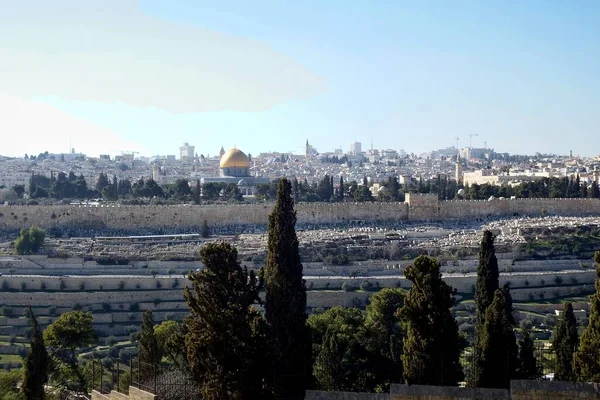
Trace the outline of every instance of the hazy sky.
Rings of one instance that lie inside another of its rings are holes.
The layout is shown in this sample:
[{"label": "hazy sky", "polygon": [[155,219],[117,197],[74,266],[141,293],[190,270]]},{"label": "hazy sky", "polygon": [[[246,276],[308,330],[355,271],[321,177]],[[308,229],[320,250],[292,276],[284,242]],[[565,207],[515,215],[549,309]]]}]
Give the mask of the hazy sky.
[{"label": "hazy sky", "polygon": [[[307,138],[321,152],[348,147],[350,141],[361,141],[364,147],[391,148],[417,152],[455,145],[454,136],[474,133],[473,147],[489,146],[501,152],[599,154],[600,95],[600,1],[497,1],[307,0],[292,2],[277,0],[161,1],[106,0],[93,2],[76,0],[0,1],[0,155],[68,151],[69,137],[75,150],[94,155],[135,149],[145,155],[176,154],[184,140],[196,146],[198,154],[215,154],[222,147],[237,147],[254,154],[264,150],[300,152]],[[459,146],[468,145],[469,137],[460,136]]]}]

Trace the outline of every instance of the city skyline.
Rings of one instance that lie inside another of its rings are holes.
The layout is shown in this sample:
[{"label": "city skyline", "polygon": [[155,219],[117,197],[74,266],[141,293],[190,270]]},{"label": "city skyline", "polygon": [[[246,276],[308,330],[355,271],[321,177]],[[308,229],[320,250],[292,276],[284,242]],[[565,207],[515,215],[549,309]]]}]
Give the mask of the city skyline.
[{"label": "city skyline", "polygon": [[[472,140],[472,147],[488,147],[513,154],[549,153],[594,156],[599,153],[591,146],[600,118],[595,110],[600,106],[597,45],[600,31],[595,22],[600,15],[600,4],[588,1],[572,4],[536,1],[495,5],[476,1],[457,4],[436,1],[420,4],[378,1],[363,5],[344,2],[288,4],[266,1],[249,4],[233,0],[210,4],[205,2],[109,1],[93,6],[69,0],[61,0],[48,6],[42,2],[6,4],[0,17],[0,37],[10,38],[0,50],[4,62],[0,69],[0,127],[5,139],[0,153],[15,157],[42,152],[66,152],[70,140],[75,150],[92,155],[134,150],[144,155],[178,154],[178,146],[185,142],[195,145],[198,154],[215,154],[222,147],[237,147],[251,154],[270,151],[301,154],[306,139],[322,153],[341,147],[346,153],[350,141],[359,141],[365,148],[394,149],[418,154],[455,145],[456,135],[479,134]],[[462,135],[458,147],[468,147],[470,138]]]}]

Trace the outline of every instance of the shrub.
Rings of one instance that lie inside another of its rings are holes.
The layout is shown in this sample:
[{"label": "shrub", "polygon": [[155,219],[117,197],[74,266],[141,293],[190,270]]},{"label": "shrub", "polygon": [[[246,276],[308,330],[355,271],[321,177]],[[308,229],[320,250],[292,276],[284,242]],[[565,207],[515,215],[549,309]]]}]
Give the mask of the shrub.
[{"label": "shrub", "polygon": [[180,280],[176,279],[172,282],[172,288],[174,289],[178,287],[179,285],[179,281]]},{"label": "shrub", "polygon": [[139,304],[137,303],[131,303],[129,307],[129,311],[134,312],[139,312],[140,310]]},{"label": "shrub", "polygon": [[162,285],[159,279],[158,281],[157,279],[156,284],[156,288],[159,289],[163,286]]},{"label": "shrub", "polygon": [[79,286],[79,290],[81,291],[85,290],[85,282],[81,281],[83,282],[80,282]]},{"label": "shrub", "polygon": [[2,290],[4,291],[8,291],[10,286],[7,280],[3,280],[2,285]]},{"label": "shrub", "polygon": [[47,286],[45,281],[42,281],[40,285],[40,290],[45,290]]},{"label": "shrub", "polygon": [[128,319],[131,321],[135,320],[135,314],[133,313],[129,313],[128,315]]},{"label": "shrub", "polygon": [[131,334],[130,332],[129,338],[130,342],[135,343],[137,341],[138,337],[138,333],[136,332],[132,332]]},{"label": "shrub", "polygon": [[150,269],[150,273],[154,278],[158,275],[158,271],[154,269],[152,269],[151,271]]},{"label": "shrub", "polygon": [[561,285],[563,282],[563,280],[561,276],[556,276],[554,280],[556,284],[557,285]]},{"label": "shrub", "polygon": [[104,312],[110,312],[112,308],[111,304],[104,302],[102,304],[102,308]]},{"label": "shrub", "polygon": [[155,307],[157,307],[160,302],[161,302],[159,298],[155,298],[153,301]]},{"label": "shrub", "polygon": [[10,345],[14,345],[14,344],[16,341],[16,336],[15,334],[11,334],[9,338],[9,341],[8,341]]},{"label": "shrub", "polygon": [[169,269],[168,267],[167,274],[170,276],[175,273],[175,269],[174,267],[170,267]]},{"label": "shrub", "polygon": [[344,282],[341,287],[341,289],[345,292],[350,292],[354,290],[354,289],[349,282]]},{"label": "shrub", "polygon": [[65,282],[61,279],[59,281],[59,288],[60,290],[64,290],[66,287],[66,286]]},{"label": "shrub", "polygon": [[27,284],[25,282],[21,282],[21,291],[25,291],[27,287]]},{"label": "shrub", "polygon": [[118,285],[119,290],[123,290],[125,287],[125,282],[122,280],[121,280]]},{"label": "shrub", "polygon": [[50,306],[48,310],[48,314],[51,316],[55,316],[56,314],[57,308],[54,306]]},{"label": "shrub", "polygon": [[174,319],[174,314],[173,312],[169,312],[168,314],[167,312],[165,316],[166,320],[170,320],[169,321]]},{"label": "shrub", "polygon": [[76,311],[78,311],[82,309],[82,307],[79,303],[75,303],[73,306],[73,310]]},{"label": "shrub", "polygon": [[360,289],[366,291],[372,290],[373,289],[373,285],[371,282],[367,281],[363,281],[360,285]]},{"label": "shrub", "polygon": [[19,255],[28,254],[32,254],[37,253],[42,246],[46,236],[46,232],[44,230],[37,227],[30,227],[29,229],[23,228],[20,232],[19,236],[16,240],[14,244],[15,250]]},{"label": "shrub", "polygon": [[105,340],[106,347],[107,346],[113,346],[118,343],[118,339],[113,335],[109,335]]}]

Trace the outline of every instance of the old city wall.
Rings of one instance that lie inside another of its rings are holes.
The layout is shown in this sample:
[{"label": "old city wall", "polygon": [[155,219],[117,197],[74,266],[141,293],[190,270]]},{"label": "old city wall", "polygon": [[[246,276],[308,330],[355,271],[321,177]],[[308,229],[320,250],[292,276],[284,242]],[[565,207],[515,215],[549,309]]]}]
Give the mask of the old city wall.
[{"label": "old city wall", "polygon": [[[241,225],[266,226],[273,204],[248,204],[246,205],[220,205],[138,206],[108,206],[104,207],[64,206],[8,206],[0,207],[0,229],[15,229],[35,225],[46,228],[79,226],[93,228],[120,229],[151,228],[198,229],[205,219],[210,227],[221,227]],[[509,216],[528,216],[535,217],[546,213],[550,215],[580,216],[600,214],[600,199],[497,199],[489,201],[437,201],[436,195],[413,195],[406,203],[299,203],[296,208],[299,225],[325,224],[351,224],[356,222],[383,223],[469,219]]]},{"label": "old city wall", "polygon": [[[17,229],[34,225],[46,228],[79,226],[93,228],[123,229],[142,228],[166,228],[197,229],[202,226],[204,219],[210,227],[220,227],[242,225],[266,226],[273,204],[249,204],[247,205],[207,205],[195,206],[191,205],[169,206],[119,206],[95,207],[73,206],[10,206],[0,207],[0,229]],[[341,204],[317,203],[301,203],[296,206],[298,223],[303,225],[320,224],[350,224],[357,221],[379,222],[404,221],[408,220],[407,203],[345,203]]]}]

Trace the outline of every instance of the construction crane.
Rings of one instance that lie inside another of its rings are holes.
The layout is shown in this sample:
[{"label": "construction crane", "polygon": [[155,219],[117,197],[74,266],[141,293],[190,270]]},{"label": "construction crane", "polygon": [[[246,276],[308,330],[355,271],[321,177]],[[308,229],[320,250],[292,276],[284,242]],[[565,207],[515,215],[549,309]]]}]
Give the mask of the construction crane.
[{"label": "construction crane", "polygon": [[469,145],[469,149],[472,149],[472,137],[475,136],[480,136],[477,134],[469,134],[465,136],[469,136],[470,140]]},{"label": "construction crane", "polygon": [[458,137],[460,136],[456,136],[452,138],[456,140],[456,146],[455,146],[458,150],[458,143],[460,138]]}]

